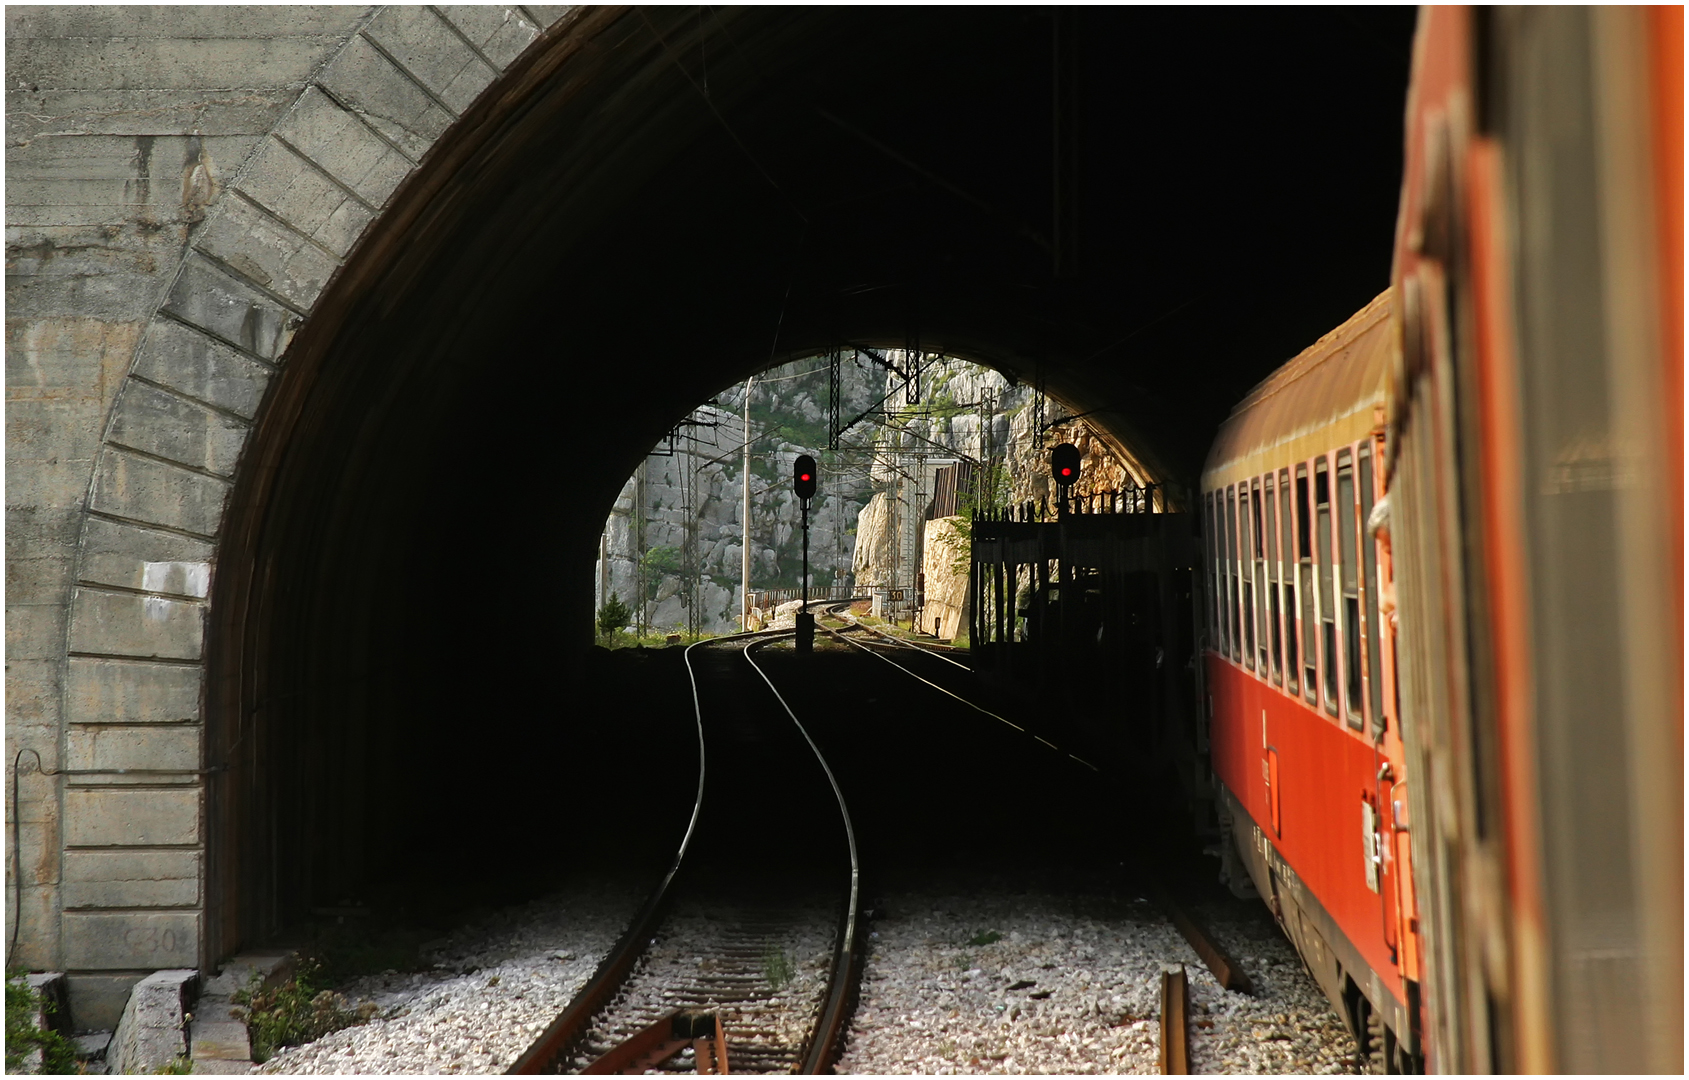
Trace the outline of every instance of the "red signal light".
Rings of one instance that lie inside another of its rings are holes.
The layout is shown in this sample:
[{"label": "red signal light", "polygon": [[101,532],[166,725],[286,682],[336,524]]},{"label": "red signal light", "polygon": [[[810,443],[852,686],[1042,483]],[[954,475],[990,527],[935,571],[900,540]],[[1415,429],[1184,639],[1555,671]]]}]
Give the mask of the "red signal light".
[{"label": "red signal light", "polygon": [[798,498],[806,502],[816,494],[816,480],[817,464],[814,458],[807,454],[802,454],[793,462],[794,491]]},{"label": "red signal light", "polygon": [[1052,476],[1063,490],[1076,481],[1081,467],[1081,456],[1076,447],[1069,443],[1064,443],[1052,448],[1050,461]]}]

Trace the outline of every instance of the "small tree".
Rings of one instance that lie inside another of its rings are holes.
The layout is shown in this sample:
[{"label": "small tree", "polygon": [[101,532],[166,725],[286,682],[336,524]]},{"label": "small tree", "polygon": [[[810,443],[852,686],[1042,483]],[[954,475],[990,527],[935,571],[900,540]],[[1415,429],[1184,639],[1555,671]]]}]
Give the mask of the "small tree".
[{"label": "small tree", "polygon": [[616,593],[612,593],[610,599],[598,611],[597,622],[600,633],[607,639],[613,639],[615,633],[626,628],[632,622],[632,614],[628,607],[621,601]]},{"label": "small tree", "polygon": [[1011,489],[1009,470],[1004,462],[994,459],[977,472],[975,485],[958,496],[958,514],[947,521],[947,539],[956,546],[951,568],[953,573],[964,574],[970,570],[973,515],[976,511],[994,509],[1007,504]]}]

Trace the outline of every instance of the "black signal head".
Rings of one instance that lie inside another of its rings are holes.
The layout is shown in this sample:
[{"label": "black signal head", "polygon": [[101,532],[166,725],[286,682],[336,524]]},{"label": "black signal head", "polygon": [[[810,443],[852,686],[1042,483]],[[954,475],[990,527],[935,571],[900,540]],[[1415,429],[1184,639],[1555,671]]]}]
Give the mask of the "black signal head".
[{"label": "black signal head", "polygon": [[1069,443],[1063,443],[1053,448],[1050,455],[1051,472],[1056,483],[1064,489],[1076,482],[1080,475],[1081,459],[1079,452],[1075,446]]},{"label": "black signal head", "polygon": [[815,496],[817,488],[817,465],[815,459],[806,453],[797,457],[794,463],[793,476],[794,493],[801,499],[807,501]]}]

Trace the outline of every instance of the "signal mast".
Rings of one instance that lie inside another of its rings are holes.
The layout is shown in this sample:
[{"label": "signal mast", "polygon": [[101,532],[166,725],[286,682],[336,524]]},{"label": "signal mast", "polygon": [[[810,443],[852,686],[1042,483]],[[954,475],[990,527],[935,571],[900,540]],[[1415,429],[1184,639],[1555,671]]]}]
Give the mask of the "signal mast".
[{"label": "signal mast", "polygon": [[807,454],[801,454],[794,460],[793,489],[800,501],[802,509],[803,552],[802,573],[802,600],[796,623],[797,634],[796,649],[798,653],[810,653],[813,647],[814,629],[814,617],[808,610],[808,569],[809,529],[808,510],[809,500],[815,496],[817,487],[817,470],[815,458]]}]

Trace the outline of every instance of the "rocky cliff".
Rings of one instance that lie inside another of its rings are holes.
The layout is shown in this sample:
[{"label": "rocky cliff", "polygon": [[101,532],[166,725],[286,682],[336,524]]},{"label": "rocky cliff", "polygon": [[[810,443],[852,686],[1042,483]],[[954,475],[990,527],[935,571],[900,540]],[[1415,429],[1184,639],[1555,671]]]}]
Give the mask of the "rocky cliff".
[{"label": "rocky cliff", "polygon": [[[724,389],[713,403],[699,408],[653,451],[625,485],[606,522],[596,583],[599,606],[614,593],[634,610],[637,626],[660,631],[729,632],[738,629],[744,525],[742,521],[745,385]],[[827,454],[829,376],[825,359],[810,358],[775,368],[756,378],[751,393],[750,454],[752,589],[792,588],[801,585],[801,507],[791,489],[792,464],[798,454],[808,452],[822,459],[819,490],[810,507],[810,585],[848,584],[858,513],[871,494],[864,471],[843,456]],[[883,372],[848,363],[841,373],[841,410],[862,411],[884,392]]]},{"label": "rocky cliff", "polygon": [[[935,473],[942,465],[955,462],[989,463],[984,483],[992,491],[967,494],[956,508],[963,517],[977,505],[1053,500],[1056,493],[1048,468],[1048,448],[1064,441],[1073,442],[1081,453],[1082,472],[1073,494],[1082,496],[1129,487],[1140,482],[1129,465],[1080,418],[1051,426],[1039,445],[1034,391],[989,369],[953,359],[929,366],[920,399],[884,419],[874,442],[875,455],[871,473],[876,491],[859,514],[853,571],[857,585],[864,588],[921,590],[918,626],[930,634],[936,625],[947,640],[966,627],[966,570],[956,570],[958,561],[966,566],[965,541],[958,542],[955,517],[948,522],[931,520]],[[912,603],[907,607],[891,606],[892,617],[907,620],[917,617]],[[1044,412],[1051,420],[1067,414],[1064,406],[1046,401]]]}]

